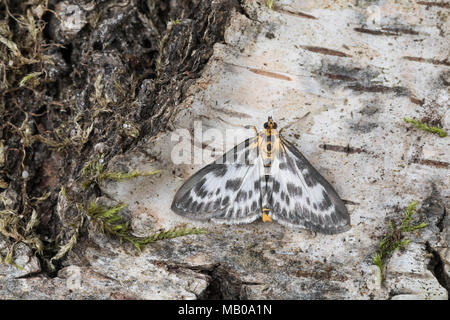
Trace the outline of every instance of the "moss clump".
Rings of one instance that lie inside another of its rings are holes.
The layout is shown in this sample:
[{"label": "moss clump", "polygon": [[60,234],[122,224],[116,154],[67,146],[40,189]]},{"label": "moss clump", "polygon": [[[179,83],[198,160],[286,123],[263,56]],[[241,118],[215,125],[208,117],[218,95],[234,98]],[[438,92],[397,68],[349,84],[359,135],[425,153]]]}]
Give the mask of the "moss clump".
[{"label": "moss clump", "polygon": [[160,170],[156,170],[147,172],[142,172],[135,170],[133,170],[127,173],[123,172],[116,172],[105,170],[105,166],[102,162],[101,163],[102,159],[90,161],[86,164],[82,170],[82,175],[85,179],[82,183],[82,187],[85,189],[93,183],[98,183],[103,180],[107,180],[122,181],[128,179],[134,178],[140,176],[147,176],[154,175],[160,172]]},{"label": "moss clump", "polygon": [[373,263],[378,267],[378,275],[379,283],[381,284],[384,278],[383,271],[386,260],[398,249],[405,248],[410,242],[409,238],[404,237],[404,233],[410,232],[419,229],[426,227],[428,224],[423,222],[416,225],[412,225],[411,220],[412,216],[416,210],[417,202],[413,200],[409,205],[399,227],[395,225],[391,222],[389,222],[390,231],[391,232],[384,236],[379,245],[379,249],[375,254],[373,259]]},{"label": "moss clump", "polygon": [[266,5],[269,9],[273,9],[274,4],[274,0],[266,0]]},{"label": "moss clump", "polygon": [[122,204],[112,207],[107,207],[99,205],[96,201],[92,201],[89,206],[85,211],[90,218],[98,225],[102,232],[113,236],[117,238],[121,241],[127,241],[131,243],[140,251],[143,246],[158,241],[158,240],[169,239],[182,236],[194,234],[202,234],[206,233],[206,229],[198,228],[176,227],[170,230],[157,232],[147,237],[140,237],[132,235],[132,233],[128,221],[124,221],[123,217],[118,214],[121,210],[125,208],[127,204]]},{"label": "moss clump", "polygon": [[[4,257],[4,262],[5,264],[9,264],[15,267],[20,270],[24,270],[24,268],[13,261],[13,257],[14,247],[16,243],[14,243],[9,249],[7,254],[5,258]],[[2,257],[0,254],[0,263],[2,263]]]},{"label": "moss clump", "polygon": [[440,137],[447,137],[447,133],[442,129],[438,127],[434,126],[428,126],[418,121],[418,120],[406,118],[403,118],[403,122],[404,121],[411,124],[416,128],[435,134],[436,134]]},{"label": "moss clump", "polygon": [[[4,209],[6,210],[0,210],[0,234],[13,241],[12,244],[9,248],[8,253],[3,260],[5,263],[10,264],[21,270],[24,269],[13,262],[14,248],[17,243],[22,242],[28,245],[42,255],[44,247],[43,243],[35,231],[35,229],[39,223],[37,212],[33,208],[31,216],[27,222],[22,215],[18,215],[14,210]],[[0,257],[0,263],[2,262],[1,255]]]}]

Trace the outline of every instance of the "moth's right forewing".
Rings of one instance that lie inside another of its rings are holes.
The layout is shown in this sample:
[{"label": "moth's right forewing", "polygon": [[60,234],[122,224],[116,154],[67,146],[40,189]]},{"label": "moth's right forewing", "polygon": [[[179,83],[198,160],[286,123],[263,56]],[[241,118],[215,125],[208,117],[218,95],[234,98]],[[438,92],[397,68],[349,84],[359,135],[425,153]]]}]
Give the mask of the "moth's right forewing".
[{"label": "moth's right forewing", "polygon": [[345,205],[334,189],[293,145],[282,137],[282,142],[281,147],[275,158],[273,168],[277,169],[273,173],[270,180],[270,195],[268,198],[269,207],[272,211],[272,217],[280,223],[291,227],[302,226],[317,232],[328,234],[334,234],[344,232],[350,229],[350,218]]}]

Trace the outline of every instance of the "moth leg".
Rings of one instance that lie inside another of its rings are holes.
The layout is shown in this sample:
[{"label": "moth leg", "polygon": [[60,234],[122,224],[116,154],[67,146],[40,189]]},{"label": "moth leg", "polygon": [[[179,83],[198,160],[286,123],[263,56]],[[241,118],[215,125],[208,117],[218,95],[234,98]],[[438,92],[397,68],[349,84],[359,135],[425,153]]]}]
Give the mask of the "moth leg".
[{"label": "moth leg", "polygon": [[271,210],[267,208],[262,208],[262,218],[263,222],[272,222],[272,221],[271,217],[265,212],[269,212]]},{"label": "moth leg", "polygon": [[258,137],[258,131],[256,127],[257,126],[253,126],[254,131],[255,129],[255,133]]}]

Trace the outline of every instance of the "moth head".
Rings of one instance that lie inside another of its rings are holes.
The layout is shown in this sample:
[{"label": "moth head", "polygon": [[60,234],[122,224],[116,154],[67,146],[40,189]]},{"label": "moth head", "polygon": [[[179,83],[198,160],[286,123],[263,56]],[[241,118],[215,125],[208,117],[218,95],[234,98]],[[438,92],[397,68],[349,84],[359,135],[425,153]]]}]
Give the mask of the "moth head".
[{"label": "moth head", "polygon": [[264,122],[264,129],[277,129],[277,125],[273,120],[271,116],[270,117],[269,115],[268,120],[265,124]]}]

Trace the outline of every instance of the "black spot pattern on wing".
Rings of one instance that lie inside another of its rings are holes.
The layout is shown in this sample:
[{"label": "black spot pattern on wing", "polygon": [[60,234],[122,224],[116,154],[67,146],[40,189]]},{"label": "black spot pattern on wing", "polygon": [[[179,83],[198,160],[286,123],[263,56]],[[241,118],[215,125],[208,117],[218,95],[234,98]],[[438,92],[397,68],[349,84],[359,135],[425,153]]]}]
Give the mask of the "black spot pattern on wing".
[{"label": "black spot pattern on wing", "polygon": [[213,206],[213,210],[217,210],[219,208],[221,203],[221,199],[220,198],[216,200],[215,199]]},{"label": "black spot pattern on wing", "polygon": [[320,210],[324,211],[332,207],[332,203],[327,193],[325,192],[322,193],[323,198],[322,202],[319,203],[319,206]]},{"label": "black spot pattern on wing", "polygon": [[221,177],[225,176],[225,175],[228,170],[228,169],[226,165],[221,166],[218,170],[217,170],[213,172],[214,176],[217,177]]},{"label": "black spot pattern on wing", "polygon": [[234,178],[236,179],[231,179],[226,181],[225,188],[226,189],[233,191],[238,191],[241,185],[242,181],[242,179],[240,178]]},{"label": "black spot pattern on wing", "polygon": [[247,200],[247,192],[242,190],[240,190],[237,194],[236,199],[235,201],[239,202],[243,202]]},{"label": "black spot pattern on wing", "polygon": [[230,201],[230,197],[228,196],[227,196],[223,198],[222,202],[222,206],[224,206],[224,207],[228,205]]},{"label": "black spot pattern on wing", "polygon": [[295,163],[298,169],[299,170],[301,171],[306,168],[302,162],[298,160],[296,161],[295,162]]},{"label": "black spot pattern on wing", "polygon": [[278,193],[280,190],[280,184],[277,180],[272,178],[273,184],[272,183],[273,187],[273,191],[274,193]]},{"label": "black spot pattern on wing", "polygon": [[200,189],[194,189],[198,197],[203,198],[205,198],[207,196],[208,192],[204,187],[203,185]]},{"label": "black spot pattern on wing", "polygon": [[306,183],[308,187],[312,187],[316,185],[316,183],[313,177],[309,171],[309,170],[307,171],[303,171],[303,176]]},{"label": "black spot pattern on wing", "polygon": [[286,187],[288,192],[291,197],[302,196],[302,190],[301,186],[298,186],[292,183],[287,183]]},{"label": "black spot pattern on wing", "polygon": [[[292,226],[302,226],[315,231],[328,234],[333,234],[347,231],[350,227],[350,218],[344,204],[332,187],[317,171],[295,147],[283,138],[281,138],[282,143],[279,153],[275,155],[280,169],[273,174],[273,197],[269,196],[267,200],[269,207],[273,213],[272,217],[278,222]],[[278,188],[275,181],[281,184]]]},{"label": "black spot pattern on wing", "polygon": [[198,192],[202,187],[206,181],[206,179],[204,178],[198,182],[194,188],[194,191]]},{"label": "black spot pattern on wing", "polygon": [[250,147],[251,145],[255,146],[258,138],[256,137],[244,141],[244,142],[234,147],[217,160],[201,169],[187,180],[180,188],[175,195],[172,204],[171,209],[176,213],[180,215],[195,219],[203,220],[214,219],[215,221],[222,220],[226,223],[246,222],[250,222],[257,218],[260,213],[260,203],[256,201],[253,207],[254,199],[259,199],[260,197],[258,162],[254,161],[257,153],[257,148]]}]

